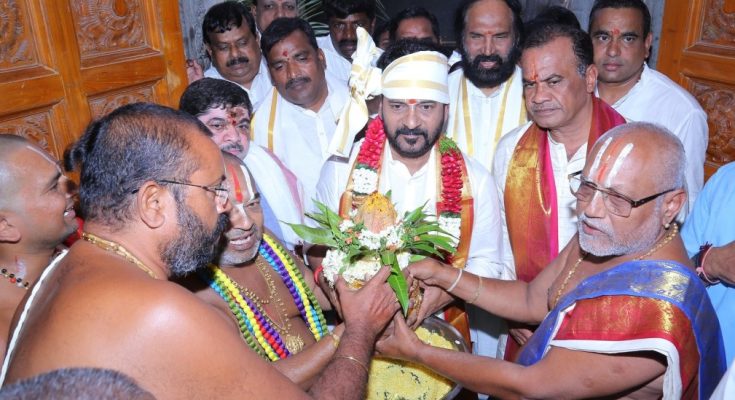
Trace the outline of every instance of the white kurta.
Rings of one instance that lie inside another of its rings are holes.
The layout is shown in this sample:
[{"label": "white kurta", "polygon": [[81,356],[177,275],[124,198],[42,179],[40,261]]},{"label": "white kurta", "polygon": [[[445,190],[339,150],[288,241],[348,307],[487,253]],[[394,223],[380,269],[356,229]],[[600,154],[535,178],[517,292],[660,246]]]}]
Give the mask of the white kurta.
[{"label": "white kurta", "polygon": [[450,68],[456,63],[462,61],[462,57],[458,50],[454,50],[450,56],[448,60],[448,64]]},{"label": "white kurta", "polygon": [[[708,143],[708,134],[707,115],[694,97],[677,84],[661,73],[644,65],[644,69],[639,80],[628,93],[611,106],[628,120],[648,122],[659,124],[673,132],[683,143],[687,159],[686,182],[688,193],[689,206],[687,211],[691,209],[697,196],[704,184],[704,167],[705,155]],[[679,217],[687,215],[683,213]]]},{"label": "white kurta", "polygon": [[[465,156],[474,205],[474,220],[466,270],[484,277],[499,278],[508,275],[502,262],[499,202],[492,177],[489,172],[476,162]],[[400,216],[426,203],[426,213],[436,214],[436,187],[435,156],[432,150],[430,160],[422,168],[412,175],[403,163],[393,159],[390,147],[386,146],[384,152],[379,191],[383,193],[391,190],[391,197]],[[329,161],[323,167],[317,190],[317,200],[334,210],[338,209],[340,199],[347,185],[351,168],[357,156],[359,143],[353,150],[350,163]],[[474,307],[468,306],[470,318],[472,340],[476,343],[476,353],[495,358],[498,346],[498,337],[504,329],[504,324],[500,319]]]},{"label": "white kurta", "polygon": [[[450,110],[447,128],[448,134],[457,143],[461,150],[478,161],[487,169],[491,171],[493,158],[498,141],[505,134],[526,122],[526,116],[524,104],[521,69],[516,67],[514,74],[494,92],[488,96],[464,77],[463,70],[459,69],[449,75]],[[462,93],[462,82],[466,80],[468,105],[464,105]],[[469,130],[465,123],[466,116],[465,111],[469,111]],[[501,111],[504,107],[504,111],[501,119]]]},{"label": "white kurta", "polygon": [[303,189],[300,183],[293,173],[286,168],[276,156],[261,146],[251,143],[245,158],[244,162],[251,174],[259,190],[267,201],[276,217],[286,245],[291,250],[302,241],[287,223],[303,224]]},{"label": "white kurta", "polygon": [[[303,186],[305,196],[302,200],[307,207],[316,194],[316,187],[322,165],[332,157],[328,151],[328,146],[333,136],[342,108],[347,101],[348,94],[346,86],[335,82],[327,74],[328,96],[318,113],[286,101],[275,89],[271,90],[255,113],[251,129],[252,141],[272,151],[297,177]],[[269,148],[268,130],[271,119],[273,123],[273,147]],[[276,98],[276,106],[274,114],[271,107],[274,94]]]},{"label": "white kurta", "polygon": [[[256,110],[267,94],[268,94],[272,87],[272,83],[269,74],[265,57],[262,56],[258,74],[257,72],[249,89],[239,83],[230,81],[237,84],[247,92],[250,101],[254,110]],[[204,72],[205,77],[227,80],[218,71],[213,65]]]},{"label": "white kurta", "polygon": [[722,400],[731,399],[735,398],[735,362],[733,362],[728,370],[721,380],[711,397],[710,400]]},{"label": "white kurta", "polygon": [[[577,232],[576,199],[571,192],[569,184],[568,175],[583,169],[586,161],[587,143],[583,144],[572,157],[568,159],[565,145],[554,141],[549,134],[550,155],[556,190],[558,210],[558,246],[560,252]],[[507,220],[505,212],[504,196],[507,174],[511,159],[516,146],[523,135],[532,124],[529,122],[504,136],[498,145],[494,161],[493,172],[501,207],[503,247],[503,258],[507,270],[512,271],[512,276],[505,277],[505,279],[515,279],[515,266],[508,233]]]},{"label": "white kurta", "polygon": [[325,56],[327,67],[327,73],[341,81],[343,85],[347,85],[350,76],[351,66],[351,62],[344,58],[339,51],[333,44],[330,35],[325,36],[317,37],[317,43],[319,47],[323,52]]}]

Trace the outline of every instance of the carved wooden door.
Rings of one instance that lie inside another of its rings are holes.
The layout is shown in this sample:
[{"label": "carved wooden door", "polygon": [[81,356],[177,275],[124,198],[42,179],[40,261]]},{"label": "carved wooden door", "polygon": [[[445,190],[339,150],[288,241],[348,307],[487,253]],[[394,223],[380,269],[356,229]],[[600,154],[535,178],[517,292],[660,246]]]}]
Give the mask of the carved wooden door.
[{"label": "carved wooden door", "polygon": [[90,120],[99,117],[121,105],[137,101],[149,101],[175,106],[186,84],[186,77],[177,0],[0,0],[0,133],[20,134],[32,139],[60,158],[66,146],[79,137]]},{"label": "carved wooden door", "polygon": [[705,174],[708,178],[719,166],[735,160],[735,0],[668,0],[666,4],[659,57],[658,68],[691,92],[699,101],[708,115],[709,141],[705,165]]}]

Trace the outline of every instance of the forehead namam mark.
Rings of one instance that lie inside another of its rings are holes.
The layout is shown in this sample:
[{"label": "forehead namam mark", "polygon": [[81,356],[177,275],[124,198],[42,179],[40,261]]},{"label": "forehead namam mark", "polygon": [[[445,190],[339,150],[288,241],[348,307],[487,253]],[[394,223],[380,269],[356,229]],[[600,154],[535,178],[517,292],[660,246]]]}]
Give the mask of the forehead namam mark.
[{"label": "forehead namam mark", "polygon": [[233,186],[232,186],[235,194],[235,198],[238,203],[242,203],[244,198],[241,187],[239,179],[237,175],[237,171],[233,165],[227,162],[227,169],[232,180]]},{"label": "forehead namam mark", "polygon": [[598,183],[604,183],[608,187],[617,175],[625,160],[634,147],[632,143],[623,141],[611,141],[612,138],[609,138],[597,154],[600,158],[598,163],[598,157],[596,157],[593,167],[590,172],[591,177]]},{"label": "forehead namam mark", "polygon": [[44,151],[34,146],[30,145],[26,145],[25,148],[39,155],[46,160],[55,165],[58,166],[58,163],[54,160]]},{"label": "forehead namam mark", "polygon": [[635,144],[631,143],[627,143],[618,154],[608,175],[605,182],[605,186],[610,187],[610,186],[617,175],[620,169],[624,163],[626,159],[633,149]]}]

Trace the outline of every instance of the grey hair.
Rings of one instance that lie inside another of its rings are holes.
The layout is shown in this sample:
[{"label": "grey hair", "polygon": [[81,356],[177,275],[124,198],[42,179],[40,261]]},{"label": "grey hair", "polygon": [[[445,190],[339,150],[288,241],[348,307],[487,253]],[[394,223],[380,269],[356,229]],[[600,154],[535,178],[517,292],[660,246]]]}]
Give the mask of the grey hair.
[{"label": "grey hair", "polygon": [[43,399],[70,400],[145,400],[155,399],[153,395],[141,387],[131,378],[120,372],[108,369],[94,368],[64,368],[44,373],[3,387],[0,391],[0,400],[22,400]]},{"label": "grey hair", "polygon": [[607,132],[597,140],[601,143],[611,136],[615,141],[622,136],[637,136],[641,135],[652,136],[657,144],[657,149],[656,153],[658,164],[661,168],[654,177],[654,181],[659,185],[658,190],[660,191],[672,189],[686,189],[685,184],[686,180],[685,176],[687,167],[685,150],[679,138],[664,126],[658,124],[645,122],[631,122],[616,127]]}]

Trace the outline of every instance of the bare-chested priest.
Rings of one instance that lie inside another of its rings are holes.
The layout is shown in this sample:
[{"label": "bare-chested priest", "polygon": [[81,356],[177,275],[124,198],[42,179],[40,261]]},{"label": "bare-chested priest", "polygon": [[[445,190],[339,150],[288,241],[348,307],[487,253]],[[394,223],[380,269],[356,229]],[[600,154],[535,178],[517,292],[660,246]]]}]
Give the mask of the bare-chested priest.
[{"label": "bare-chested priest", "polygon": [[68,178],[61,171],[58,161],[41,148],[22,137],[3,133],[0,137],[0,269],[0,344],[0,357],[4,356],[11,322],[16,309],[56,252],[57,247],[77,228]]},{"label": "bare-chested priest", "polygon": [[382,350],[420,362],[470,389],[502,398],[557,398],[708,399],[726,369],[721,332],[714,310],[703,285],[692,268],[674,220],[686,202],[684,149],[680,141],[664,127],[645,123],[633,123],[615,128],[598,139],[581,171],[570,175],[571,188],[577,200],[578,232],[560,254],[529,283],[521,281],[502,281],[453,271],[430,259],[410,266],[410,274],[427,284],[451,289],[452,294],[502,317],[526,323],[542,323],[520,352],[518,364],[438,349],[421,343],[400,318],[396,320],[400,346],[388,341]]},{"label": "bare-chested priest", "polygon": [[[282,373],[303,387],[308,388],[318,374],[327,364],[335,352],[345,325],[339,324],[333,332],[329,331],[321,308],[330,309],[331,305],[299,258],[293,256],[275,236],[264,228],[264,219],[258,187],[239,158],[229,153],[223,153],[232,209],[228,212],[229,225],[222,242],[216,265],[198,271],[198,275],[189,277],[182,283],[201,298],[229,317],[235,330],[240,331],[245,343]],[[273,336],[272,342],[257,336],[264,330]]]},{"label": "bare-chested priest", "polygon": [[[76,166],[80,173],[80,204],[85,223],[84,240],[76,243],[45,280],[40,281],[10,345],[2,379],[9,383],[55,369],[79,366],[115,369],[129,376],[159,399],[208,398],[226,399],[259,398],[300,399],[310,397],[245,345],[226,317],[169,278],[194,271],[211,260],[231,206],[225,180],[225,170],[221,152],[207,134],[206,127],[193,117],[158,105],[139,103],[122,107],[90,125],[65,158],[67,166]],[[384,269],[360,291],[347,291],[342,281],[337,289],[346,320],[339,347],[309,392],[316,398],[361,399],[367,377],[367,365],[373,352],[375,337],[400,307],[386,282],[388,271]]]}]

